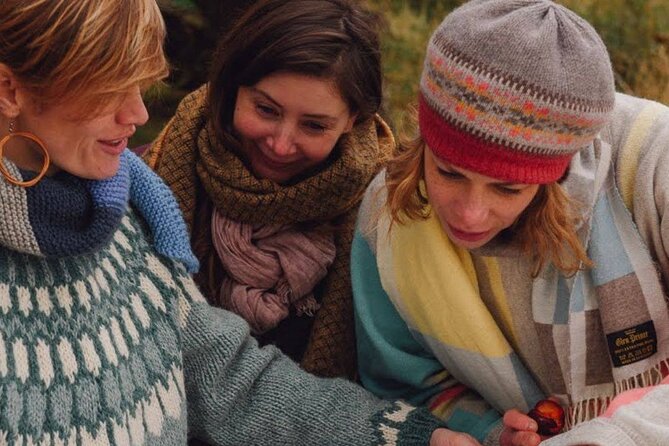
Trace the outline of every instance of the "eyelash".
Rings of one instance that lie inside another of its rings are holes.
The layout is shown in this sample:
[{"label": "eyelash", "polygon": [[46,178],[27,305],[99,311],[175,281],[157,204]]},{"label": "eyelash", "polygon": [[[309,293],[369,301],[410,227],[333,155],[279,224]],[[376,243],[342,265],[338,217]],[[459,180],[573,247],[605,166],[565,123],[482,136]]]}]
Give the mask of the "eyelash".
[{"label": "eyelash", "polygon": [[464,178],[462,175],[456,172],[444,170],[445,169],[438,168],[438,171],[442,177],[449,179],[455,180]]},{"label": "eyelash", "polygon": [[498,186],[497,189],[499,192],[505,195],[517,195],[521,193],[521,190],[508,188],[503,186]]},{"label": "eyelash", "polygon": [[[444,170],[445,169],[438,168],[438,172],[439,172],[441,176],[448,180],[459,180],[464,179],[464,176],[456,172]],[[507,195],[517,195],[521,193],[521,190],[509,188],[504,186],[495,186],[495,188],[500,194]]]},{"label": "eyelash", "polygon": [[256,104],[256,109],[260,115],[265,116],[269,116],[273,117],[278,115],[278,112],[273,108],[269,106],[262,104]]},{"label": "eyelash", "polygon": [[[278,116],[279,112],[274,109],[273,107],[262,104],[256,104],[256,109],[259,114],[264,117],[274,118]],[[315,121],[307,121],[302,124],[308,132],[317,133],[323,133],[327,128],[326,126]]]},{"label": "eyelash", "polygon": [[310,131],[320,133],[324,132],[326,130],[325,126],[317,122],[311,121],[307,122],[306,121],[303,125]]}]

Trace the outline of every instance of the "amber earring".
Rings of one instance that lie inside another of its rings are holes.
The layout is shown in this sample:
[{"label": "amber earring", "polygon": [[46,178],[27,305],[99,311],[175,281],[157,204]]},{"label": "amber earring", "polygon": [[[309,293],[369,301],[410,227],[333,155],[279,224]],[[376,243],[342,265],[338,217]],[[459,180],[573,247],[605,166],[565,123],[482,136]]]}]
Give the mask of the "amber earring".
[{"label": "amber earring", "polygon": [[[0,172],[7,182],[20,187],[30,187],[38,183],[45,175],[50,165],[50,158],[45,145],[36,135],[28,132],[16,132],[15,130],[16,124],[14,119],[10,119],[8,126],[9,133],[0,142]],[[2,161],[6,144],[12,139],[17,137],[24,138],[35,143],[43,153],[44,157],[44,162],[40,171],[36,177],[27,181],[21,181],[11,176],[11,175]]]}]

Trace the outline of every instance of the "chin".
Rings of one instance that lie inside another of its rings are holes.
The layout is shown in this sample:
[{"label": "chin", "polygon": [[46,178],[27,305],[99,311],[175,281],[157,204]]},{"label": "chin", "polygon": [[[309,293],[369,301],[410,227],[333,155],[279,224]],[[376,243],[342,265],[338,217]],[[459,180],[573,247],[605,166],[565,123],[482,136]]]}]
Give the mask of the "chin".
[{"label": "chin", "polygon": [[278,172],[269,169],[263,168],[265,166],[253,166],[253,171],[256,176],[261,179],[266,179],[274,182],[280,184],[289,181],[292,176],[286,173]]},{"label": "chin", "polygon": [[104,166],[100,166],[96,168],[83,173],[80,177],[91,180],[105,180],[110,178],[116,175],[118,171],[120,166],[120,162],[117,162],[112,165],[106,164]]}]

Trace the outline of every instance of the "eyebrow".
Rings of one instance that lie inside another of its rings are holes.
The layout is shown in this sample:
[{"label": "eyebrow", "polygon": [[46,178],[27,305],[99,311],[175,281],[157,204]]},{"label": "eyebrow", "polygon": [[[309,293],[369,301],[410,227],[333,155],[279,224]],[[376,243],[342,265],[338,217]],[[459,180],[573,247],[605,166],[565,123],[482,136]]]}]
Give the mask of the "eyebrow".
[{"label": "eyebrow", "polygon": [[[498,186],[508,187],[517,186],[523,186],[527,185],[523,183],[505,182],[492,182],[493,185]],[[464,173],[458,170],[451,165],[446,166],[446,165],[439,166],[439,164],[435,163],[436,164],[438,168],[442,169],[451,170],[459,174],[464,176]]]},{"label": "eyebrow", "polygon": [[[305,114],[304,117],[311,119],[316,119],[325,121],[328,123],[335,123],[337,120],[337,118],[333,116],[325,114]],[[273,103],[277,107],[282,109],[283,107],[271,96],[266,92],[256,87],[249,87],[253,92],[258,94],[262,96],[267,100]]]}]

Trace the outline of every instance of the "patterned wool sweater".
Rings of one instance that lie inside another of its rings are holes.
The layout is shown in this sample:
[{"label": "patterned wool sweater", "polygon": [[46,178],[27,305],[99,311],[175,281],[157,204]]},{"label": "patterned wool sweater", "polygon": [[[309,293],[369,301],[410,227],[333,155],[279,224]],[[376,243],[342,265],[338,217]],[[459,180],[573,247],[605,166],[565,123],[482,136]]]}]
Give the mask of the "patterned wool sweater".
[{"label": "patterned wool sweater", "polygon": [[[92,252],[69,256],[59,256],[20,252],[6,240],[20,243],[21,221],[36,221],[38,191],[20,192],[4,182],[0,184],[0,213],[7,226],[15,229],[13,235],[0,230],[0,444],[34,445],[185,445],[188,438],[199,438],[213,445],[379,445],[386,444],[413,445],[426,444],[437,423],[427,413],[400,402],[382,402],[352,383],[341,380],[325,380],[308,375],[272,347],[259,349],[243,319],[207,304],[181,263],[160,255],[145,219],[131,206],[110,233],[110,238]],[[55,231],[63,222],[52,220],[50,224]],[[77,205],[70,200],[58,207]],[[82,202],[88,196],[80,190]]]}]

